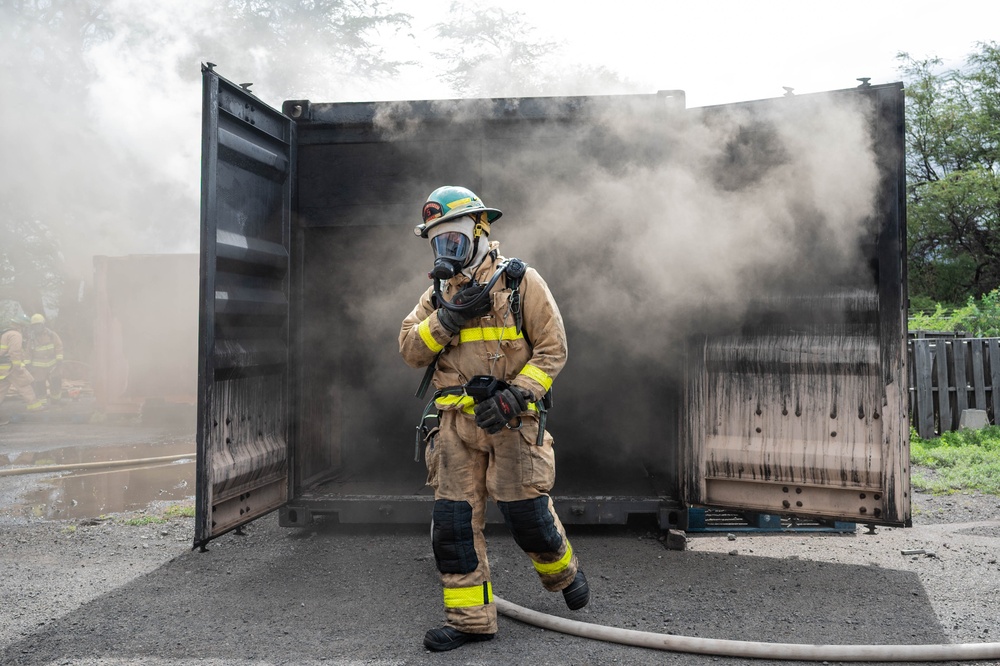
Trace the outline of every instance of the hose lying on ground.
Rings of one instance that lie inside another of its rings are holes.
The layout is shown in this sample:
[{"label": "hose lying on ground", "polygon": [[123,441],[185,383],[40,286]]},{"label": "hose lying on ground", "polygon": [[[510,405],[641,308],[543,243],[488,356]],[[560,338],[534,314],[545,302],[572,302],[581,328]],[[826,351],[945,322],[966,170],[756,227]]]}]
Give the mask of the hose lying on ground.
[{"label": "hose lying on ground", "polygon": [[616,628],[561,618],[525,608],[494,596],[497,610],[505,616],[546,629],[586,638],[647,648],[678,652],[782,660],[821,661],[916,662],[1000,659],[1000,643],[916,645],[832,645],[771,643],[690,637]]},{"label": "hose lying on ground", "polygon": [[36,474],[83,469],[134,466],[171,462],[184,459],[195,459],[195,453],[137,459],[65,464],[53,465],[46,465],[18,468],[0,469],[0,477],[31,474]]}]

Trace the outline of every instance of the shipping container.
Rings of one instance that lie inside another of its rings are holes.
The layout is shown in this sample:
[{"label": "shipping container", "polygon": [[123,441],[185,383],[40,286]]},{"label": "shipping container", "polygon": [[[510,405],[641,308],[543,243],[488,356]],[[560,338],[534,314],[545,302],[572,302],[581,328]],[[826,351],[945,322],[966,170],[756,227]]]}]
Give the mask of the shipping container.
[{"label": "shipping container", "polygon": [[96,409],[106,416],[142,417],[146,422],[192,422],[198,387],[197,356],[199,309],[197,303],[199,284],[198,272],[199,254],[154,254],[94,257],[94,283],[93,380]]},{"label": "shipping container", "polygon": [[196,546],[277,509],[284,525],[306,525],[318,514],[343,523],[429,523],[433,500],[414,435],[425,401],[413,397],[422,373],[403,364],[397,342],[401,321],[429,285],[430,249],[411,233],[427,195],[441,184],[464,185],[504,213],[491,232],[504,253],[536,266],[560,304],[569,340],[569,361],[555,383],[548,427],[555,440],[558,476],[552,496],[566,525],[626,524],[633,517],[653,518],[662,529],[686,527],[688,506],[888,525],[910,524],[906,371],[903,88],[897,83],[688,109],[681,90],[644,95],[353,103],[288,100],[277,110],[205,66],[203,70],[203,164]]}]

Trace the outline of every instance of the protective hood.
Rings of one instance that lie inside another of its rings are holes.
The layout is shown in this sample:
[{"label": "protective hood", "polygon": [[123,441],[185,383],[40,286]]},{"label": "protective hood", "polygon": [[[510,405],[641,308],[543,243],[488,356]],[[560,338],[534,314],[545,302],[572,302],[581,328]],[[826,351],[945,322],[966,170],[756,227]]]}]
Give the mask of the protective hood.
[{"label": "protective hood", "polygon": [[434,255],[434,266],[430,274],[433,279],[447,280],[459,273],[474,269],[482,260],[488,250],[488,244],[483,237],[475,238],[475,221],[468,215],[437,224],[428,234]]}]

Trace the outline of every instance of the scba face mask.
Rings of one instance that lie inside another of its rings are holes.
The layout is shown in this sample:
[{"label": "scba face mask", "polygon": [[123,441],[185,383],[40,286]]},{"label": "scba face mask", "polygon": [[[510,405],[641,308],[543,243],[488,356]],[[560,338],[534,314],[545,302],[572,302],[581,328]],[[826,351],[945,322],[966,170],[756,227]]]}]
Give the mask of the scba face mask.
[{"label": "scba face mask", "polygon": [[470,217],[463,217],[452,221],[441,223],[430,232],[434,234],[430,240],[434,256],[434,266],[429,275],[432,279],[447,280],[453,277],[468,265],[474,251],[474,245],[473,238],[475,223]]}]

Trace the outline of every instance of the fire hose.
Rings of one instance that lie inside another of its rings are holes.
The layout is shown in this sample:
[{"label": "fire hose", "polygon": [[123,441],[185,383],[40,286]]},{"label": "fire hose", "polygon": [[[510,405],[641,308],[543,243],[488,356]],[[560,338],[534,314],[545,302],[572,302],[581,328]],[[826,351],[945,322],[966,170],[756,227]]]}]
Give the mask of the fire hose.
[{"label": "fire hose", "polygon": [[135,459],[118,460],[81,463],[75,463],[35,466],[15,468],[0,469],[0,477],[48,473],[86,469],[100,468],[131,467],[180,461],[186,459],[193,459],[196,453]]},{"label": "fire hose", "polygon": [[494,596],[498,612],[513,619],[542,628],[585,638],[645,648],[687,653],[777,660],[866,662],[920,662],[1000,659],[1000,643],[909,645],[856,645],[773,643],[691,637],[617,628],[567,619],[528,609]]}]

